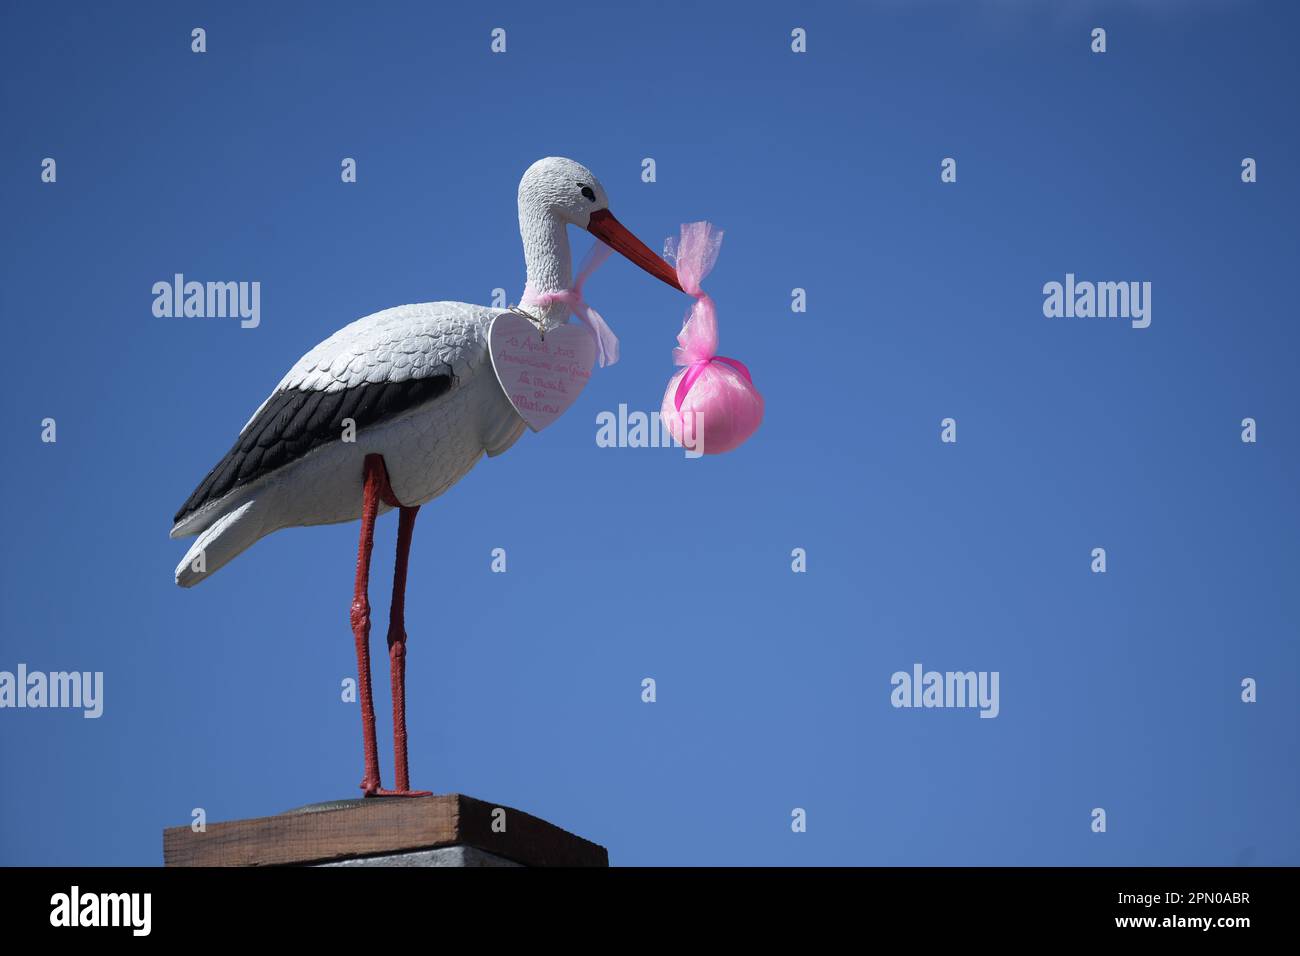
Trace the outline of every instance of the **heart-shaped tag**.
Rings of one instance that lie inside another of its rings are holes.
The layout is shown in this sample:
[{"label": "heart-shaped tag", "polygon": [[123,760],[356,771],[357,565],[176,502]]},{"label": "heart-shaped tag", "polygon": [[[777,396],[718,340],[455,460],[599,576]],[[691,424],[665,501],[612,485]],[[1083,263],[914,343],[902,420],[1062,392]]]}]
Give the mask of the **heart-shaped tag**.
[{"label": "heart-shaped tag", "polygon": [[493,320],[489,334],[490,357],[497,379],[517,413],[535,433],[551,424],[574,403],[589,379],[595,359],[595,342],[587,327],[569,323],[542,334],[535,325],[517,313],[503,312]]}]

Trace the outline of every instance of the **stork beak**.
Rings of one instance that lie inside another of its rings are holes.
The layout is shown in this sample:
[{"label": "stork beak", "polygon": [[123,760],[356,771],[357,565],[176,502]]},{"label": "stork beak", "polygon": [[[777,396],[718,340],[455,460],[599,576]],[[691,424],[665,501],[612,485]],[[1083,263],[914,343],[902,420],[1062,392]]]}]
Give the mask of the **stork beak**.
[{"label": "stork beak", "polygon": [[587,231],[648,273],[675,288],[682,291],[674,268],[640,241],[607,210],[598,210],[591,213]]}]

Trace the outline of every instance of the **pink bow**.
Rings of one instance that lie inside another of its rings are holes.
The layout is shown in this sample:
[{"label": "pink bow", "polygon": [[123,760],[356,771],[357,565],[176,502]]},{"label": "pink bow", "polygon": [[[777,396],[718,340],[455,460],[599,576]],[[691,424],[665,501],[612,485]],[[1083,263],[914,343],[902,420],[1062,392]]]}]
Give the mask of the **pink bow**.
[{"label": "pink bow", "polygon": [[544,308],[558,302],[567,306],[569,310],[588,326],[596,340],[599,365],[603,367],[617,363],[619,356],[619,340],[597,311],[585,302],[582,296],[582,286],[594,271],[606,260],[613,250],[602,242],[596,241],[584,259],[572,288],[553,292],[535,293],[530,287],[526,287],[520,305]]},{"label": "pink bow", "polygon": [[721,362],[734,368],[744,377],[746,381],[752,383],[752,377],[746,366],[740,361],[727,357],[715,355],[709,358],[696,360],[689,365],[676,390],[674,400],[676,410],[680,412],[684,400],[691,388],[711,362]]}]

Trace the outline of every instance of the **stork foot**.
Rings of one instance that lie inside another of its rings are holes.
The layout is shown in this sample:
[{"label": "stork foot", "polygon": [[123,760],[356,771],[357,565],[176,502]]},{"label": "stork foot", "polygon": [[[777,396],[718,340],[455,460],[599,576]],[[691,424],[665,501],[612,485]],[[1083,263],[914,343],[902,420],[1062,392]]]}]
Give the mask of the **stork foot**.
[{"label": "stork foot", "polygon": [[372,792],[366,792],[365,797],[423,797],[432,796],[432,791],[398,790],[389,790],[380,788]]}]

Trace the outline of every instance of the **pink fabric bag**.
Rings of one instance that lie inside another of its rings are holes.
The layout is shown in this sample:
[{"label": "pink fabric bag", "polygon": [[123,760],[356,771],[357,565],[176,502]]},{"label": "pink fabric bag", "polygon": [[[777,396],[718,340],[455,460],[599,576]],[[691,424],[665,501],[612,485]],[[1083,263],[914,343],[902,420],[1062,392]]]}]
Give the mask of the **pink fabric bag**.
[{"label": "pink fabric bag", "polygon": [[718,336],[715,303],[699,286],[715,264],[724,233],[707,222],[683,223],[679,240],[666,242],[665,257],[675,262],[678,280],[683,290],[696,298],[686,318],[673,353],[674,363],[683,368],[669,380],[660,414],[674,438],[690,450],[712,455],[738,448],[760,426],[764,411],[764,400],[753,384],[749,370],[738,360],[717,355]]}]

